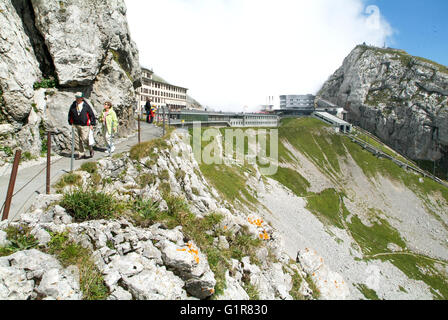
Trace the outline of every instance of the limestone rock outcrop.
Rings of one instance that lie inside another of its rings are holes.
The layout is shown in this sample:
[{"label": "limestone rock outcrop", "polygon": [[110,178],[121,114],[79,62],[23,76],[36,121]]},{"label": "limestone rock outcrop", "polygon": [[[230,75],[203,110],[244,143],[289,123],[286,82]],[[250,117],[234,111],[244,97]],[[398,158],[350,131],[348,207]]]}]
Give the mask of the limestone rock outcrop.
[{"label": "limestone rock outcrop", "polygon": [[[0,2],[0,24],[2,31],[0,46],[0,141],[9,151],[19,147],[35,156],[40,153],[45,130],[54,131],[54,145],[57,152],[68,151],[71,133],[67,123],[68,108],[74,100],[74,93],[80,91],[84,93],[97,114],[101,113],[103,103],[108,100],[113,103],[119,119],[121,136],[128,135],[134,127],[133,114],[136,104],[135,89],[141,85],[141,80],[138,50],[130,35],[126,18],[126,8],[123,0],[105,1],[70,0],[54,1],[28,0],[29,1],[8,0]],[[0,158],[9,156],[0,150]]]},{"label": "limestone rock outcrop", "polygon": [[[186,143],[187,132],[174,132],[164,147],[154,149],[151,156],[137,160],[131,158],[129,153],[118,157],[110,157],[97,161],[97,174],[104,183],[99,189],[122,203],[136,199],[156,201],[160,203],[158,215],[170,215],[170,198],[183,199],[196,223],[214,214],[219,215],[212,225],[195,236],[188,232],[189,223],[171,228],[163,221],[138,224],[132,213],[117,215],[113,220],[93,220],[78,222],[60,204],[64,194],[38,196],[32,207],[21,215],[17,222],[0,222],[0,247],[8,247],[8,228],[27,228],[37,241],[40,259],[33,260],[37,250],[22,251],[0,258],[0,299],[83,299],[74,267],[63,268],[54,257],[44,254],[50,247],[55,235],[66,234],[70,240],[89,251],[96,267],[103,278],[108,300],[141,300],[234,299],[291,300],[296,293],[303,299],[311,299],[313,293],[309,288],[304,271],[285,253],[281,235],[256,215],[241,211],[222,199],[201,173],[190,144]],[[92,187],[92,175],[83,171],[76,171],[84,188]],[[23,263],[19,265],[9,262],[19,254]],[[60,192],[69,193],[77,187],[68,185]],[[209,247],[200,242],[203,235],[208,239]],[[27,268],[25,261],[29,254],[31,266]],[[217,259],[216,254],[221,251],[228,252]],[[251,247],[246,253],[242,251],[241,246]],[[49,267],[41,268],[33,267],[50,263]],[[162,189],[169,190],[169,197],[164,193]],[[14,277],[20,281],[10,281]]]},{"label": "limestone rock outcrop", "polygon": [[348,110],[348,120],[353,123],[372,133],[396,150],[415,160],[442,160],[446,166],[448,162],[448,71],[447,67],[425,59],[412,56],[401,50],[389,49],[383,49],[362,45],[356,47],[344,61],[342,66],[335,72],[323,86],[317,97],[331,102]]}]

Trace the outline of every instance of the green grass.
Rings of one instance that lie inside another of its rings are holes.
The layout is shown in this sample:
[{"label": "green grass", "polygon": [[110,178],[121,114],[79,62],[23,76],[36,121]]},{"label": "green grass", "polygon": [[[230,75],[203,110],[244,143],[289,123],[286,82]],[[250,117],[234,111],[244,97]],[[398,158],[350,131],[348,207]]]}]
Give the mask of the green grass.
[{"label": "green grass", "polygon": [[11,147],[7,146],[0,146],[0,151],[3,151],[6,155],[7,157],[11,157],[15,154],[14,153]]},{"label": "green grass", "polygon": [[340,195],[336,190],[332,189],[327,189],[319,194],[312,195],[307,198],[308,201],[307,208],[313,213],[326,225],[330,225],[335,226],[341,229],[345,228],[341,220],[342,219],[340,211]]},{"label": "green grass", "polygon": [[244,176],[245,168],[235,166],[219,165],[212,165],[200,164],[200,170],[209,183],[227,200],[235,205],[237,199],[238,200],[252,209],[258,201],[248,190],[247,183],[247,178]]},{"label": "green grass", "polygon": [[[345,151],[340,141],[340,136],[336,134],[332,134],[325,130],[330,128],[328,125],[317,119],[311,118],[301,118],[297,119],[284,119],[279,129],[279,138],[282,142],[284,140],[291,144],[295,149],[301,152],[305,155],[314,163],[325,172],[331,175],[337,175],[341,173],[339,162],[339,157],[345,156]],[[291,157],[285,146],[279,146],[279,160],[285,162],[291,161]]]},{"label": "green grass", "polygon": [[60,206],[66,209],[69,214],[78,221],[96,220],[103,219],[111,219],[117,216],[121,212],[119,202],[115,199],[113,195],[107,194],[91,189],[85,190],[81,189],[77,189],[63,195],[63,199],[61,201]]},{"label": "green grass", "polygon": [[21,226],[17,227],[9,226],[4,230],[7,235],[7,240],[11,243],[5,247],[0,247],[0,256],[8,256],[15,253],[15,252],[37,248],[38,248],[38,242],[32,234],[31,236],[31,229],[26,226]]},{"label": "green grass", "polygon": [[87,163],[83,163],[80,168],[81,171],[84,171],[90,174],[93,174],[98,172],[98,166],[96,162],[85,162]]},{"label": "green grass", "polygon": [[[440,299],[447,299],[447,282],[448,276],[434,267],[435,262],[423,256],[408,255],[406,243],[397,230],[386,220],[379,217],[381,213],[371,209],[366,214],[372,226],[365,226],[357,216],[353,216],[348,220],[349,212],[340,200],[344,193],[333,189],[328,189],[319,194],[306,192],[308,185],[300,175],[288,170],[281,169],[274,178],[289,188],[297,195],[301,197],[307,197],[308,203],[307,208],[317,216],[325,225],[329,225],[344,229],[344,224],[360,248],[366,260],[374,256],[380,254],[376,259],[389,261],[411,278],[423,281],[431,287],[434,297]],[[423,178],[423,184],[419,181],[421,176],[408,172],[388,159],[378,158],[355,143],[345,136],[334,134],[324,129],[326,125],[317,123],[312,119],[290,119],[283,121],[279,136],[290,143],[294,148],[303,153],[327,176],[332,173],[339,172],[339,166],[333,166],[336,161],[342,161],[350,155],[368,178],[374,179],[381,175],[394,181],[402,183],[420,197],[430,211],[441,221],[440,212],[433,212],[434,201],[430,201],[430,197],[439,194],[448,204],[448,189],[428,178]],[[362,138],[387,154],[399,158],[402,162],[407,162],[378,141],[362,136]],[[284,149],[280,152],[282,161],[293,164],[297,161]],[[378,299],[376,293],[361,285],[360,290],[368,299]],[[391,252],[387,247],[389,243],[393,243],[404,249],[403,254]],[[335,150],[329,152],[330,147]]]},{"label": "green grass", "polygon": [[130,158],[133,160],[139,161],[143,158],[149,157],[154,158],[159,158],[155,150],[157,148],[159,152],[162,150],[170,148],[167,142],[175,128],[168,128],[168,129],[164,137],[145,142],[143,142],[132,147],[130,151]]},{"label": "green grass", "polygon": [[429,63],[430,64],[434,66],[439,72],[446,73],[448,74],[448,67],[444,65],[438,63],[434,61],[421,57],[414,57],[417,59],[423,62]]},{"label": "green grass", "polygon": [[160,203],[152,200],[148,200],[144,201],[140,199],[133,200],[131,205],[131,209],[134,214],[134,217],[140,225],[150,225],[154,223],[158,218],[161,212],[160,209]]},{"label": "green grass", "polygon": [[390,160],[386,159],[380,159],[376,157],[371,153],[363,149],[358,145],[350,141],[350,139],[346,137],[341,137],[345,146],[346,146],[354,160],[363,171],[367,177],[374,178],[381,174],[393,180],[401,182],[417,194],[424,201],[428,201],[428,196],[440,193],[444,199],[448,202],[448,188],[443,186],[429,178],[424,178],[422,183],[418,180],[422,177],[411,172],[408,172]]},{"label": "green grass", "polygon": [[[254,169],[249,163],[243,163],[228,165],[224,164],[224,159],[222,159],[221,164],[207,164],[201,159],[195,159],[198,161],[201,173],[206,179],[220,194],[223,198],[235,205],[237,200],[252,209],[256,209],[255,205],[259,202],[254,195],[248,190],[246,174],[253,175],[254,173]],[[201,155],[203,154],[204,150],[212,147],[212,142],[201,144]],[[244,155],[248,155],[248,139],[245,139],[243,147],[244,151]],[[195,142],[194,139],[201,138],[193,135],[193,129],[190,129],[189,134],[195,138],[190,141],[192,148]],[[233,139],[233,151],[237,150],[236,146],[237,144],[236,139]],[[215,129],[225,137],[225,129]],[[214,150],[209,153],[213,158],[214,154]],[[204,132],[207,128],[202,129],[201,137]],[[234,160],[238,156],[234,153]],[[195,154],[196,158],[199,156]]]},{"label": "green grass", "polygon": [[372,289],[371,289],[364,284],[355,284],[355,288],[356,286],[358,289],[364,296],[367,300],[380,300],[376,292]]},{"label": "green grass", "polygon": [[34,88],[34,90],[36,90],[40,88],[56,88],[59,86],[58,79],[53,78],[49,78],[47,79],[43,79],[40,81],[35,82],[33,86]]},{"label": "green grass", "polygon": [[296,170],[291,170],[293,169],[279,167],[277,173],[270,177],[276,180],[288,188],[300,197],[308,195],[308,190],[311,186],[309,182],[299,174]]},{"label": "green grass", "polygon": [[73,173],[70,173],[63,175],[61,178],[54,186],[57,190],[60,190],[67,186],[76,186],[80,187],[82,184],[82,178],[79,174]]},{"label": "green grass", "polygon": [[296,270],[292,269],[293,274],[292,275],[292,287],[289,293],[294,300],[305,300],[304,296],[300,293],[300,289],[304,280]]},{"label": "green grass", "polygon": [[144,173],[146,174],[140,174],[137,178],[137,180],[136,180],[142,190],[143,189],[147,186],[150,185],[154,184],[156,180],[154,175],[149,173]]},{"label": "green grass", "polygon": [[69,239],[68,233],[51,233],[52,237],[48,245],[48,253],[56,256],[63,266],[66,267],[73,265],[77,266],[79,271],[80,287],[83,294],[83,300],[104,300],[109,296],[109,291],[105,283],[102,275],[96,266],[93,259],[92,254],[89,250],[74,242]]},{"label": "green grass", "polygon": [[404,249],[406,248],[406,244],[398,231],[389,224],[386,220],[377,218],[377,221],[369,221],[373,224],[371,227],[364,225],[360,219],[356,216],[351,217],[351,222],[347,222],[348,227],[351,234],[354,239],[360,246],[364,255],[368,256],[383,253],[392,253],[387,247],[389,243],[393,243]]},{"label": "green grass", "polygon": [[422,281],[429,286],[434,298],[440,300],[448,300],[448,276],[446,273],[439,270],[435,267],[435,262],[427,258],[421,256],[403,255],[392,255],[388,256],[383,256],[378,259],[389,262],[393,264],[410,278],[418,281]]},{"label": "green grass", "polygon": [[245,280],[244,282],[243,280],[243,287],[246,292],[248,295],[250,300],[257,301],[261,300],[260,299],[259,294],[257,287],[251,284],[249,280]]},{"label": "green grass", "polygon": [[410,165],[416,166],[417,165],[409,161],[398,153],[393,150],[390,148],[385,144],[379,141],[378,138],[373,138],[359,131],[355,131],[355,134],[357,138],[371,145],[377,149],[390,156],[394,158]]}]

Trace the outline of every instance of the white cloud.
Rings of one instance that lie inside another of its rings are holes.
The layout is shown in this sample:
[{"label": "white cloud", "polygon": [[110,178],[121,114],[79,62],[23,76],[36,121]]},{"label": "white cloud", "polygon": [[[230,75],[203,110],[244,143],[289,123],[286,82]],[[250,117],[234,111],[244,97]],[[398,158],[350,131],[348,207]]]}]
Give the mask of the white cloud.
[{"label": "white cloud", "polygon": [[356,45],[364,42],[375,45],[382,46],[393,34],[391,26],[382,16],[378,7],[365,5],[365,0],[201,0],[125,0],[128,10],[128,21],[133,39],[139,48],[141,64],[152,69],[171,83],[189,88],[189,94],[203,104],[223,110],[241,110],[244,105],[252,107],[265,103],[268,96],[277,96],[285,94],[316,93],[323,83],[341,64],[343,60]]}]

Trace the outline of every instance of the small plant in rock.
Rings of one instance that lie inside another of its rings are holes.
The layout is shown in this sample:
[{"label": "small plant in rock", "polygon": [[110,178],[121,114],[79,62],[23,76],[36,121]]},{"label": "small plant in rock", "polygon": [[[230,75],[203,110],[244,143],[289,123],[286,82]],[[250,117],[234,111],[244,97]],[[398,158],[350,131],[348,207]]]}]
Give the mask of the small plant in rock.
[{"label": "small plant in rock", "polygon": [[132,204],[132,211],[134,212],[136,220],[142,224],[151,224],[155,222],[158,217],[159,219],[160,213],[160,202],[149,200],[144,201],[140,199],[136,199]]},{"label": "small plant in rock", "polygon": [[118,201],[112,196],[108,194],[91,189],[85,190],[81,189],[77,189],[69,193],[65,193],[60,205],[67,210],[68,213],[73,216],[76,220],[81,221],[103,219],[110,219],[120,212],[120,207]]},{"label": "small plant in rock", "polygon": [[174,218],[179,218],[186,215],[190,213],[190,210],[188,204],[185,200],[184,198],[170,195],[164,200],[166,200],[168,207],[168,212],[167,210],[168,215]]},{"label": "small plant in rock", "polygon": [[82,178],[79,174],[73,173],[68,173],[61,177],[61,179],[55,184],[55,188],[58,189],[62,189],[67,186],[81,186],[82,184]]},{"label": "small plant in rock", "polygon": [[139,185],[142,189],[149,185],[152,185],[154,182],[155,184],[155,176],[151,174],[147,173],[146,173],[138,176],[137,181]]},{"label": "small plant in rock", "polygon": [[9,157],[13,156],[14,153],[11,147],[7,146],[0,146],[0,151],[4,152],[7,157]]},{"label": "small plant in rock", "polygon": [[33,86],[35,91],[36,90],[42,88],[56,88],[59,84],[57,79],[51,77],[49,78],[45,78],[40,81],[35,82]]},{"label": "small plant in rock", "polygon": [[109,294],[109,291],[105,283],[102,275],[96,266],[92,257],[92,253],[87,249],[69,239],[68,231],[63,233],[50,233],[52,237],[50,242],[48,244],[48,253],[56,256],[63,266],[67,267],[71,265],[76,265],[79,271],[80,285],[81,290],[83,293],[83,300],[105,300]]},{"label": "small plant in rock", "polygon": [[93,174],[98,172],[98,166],[96,162],[86,162],[81,165],[80,170],[84,171],[90,174]]},{"label": "small plant in rock", "polygon": [[7,238],[10,243],[7,247],[0,248],[0,256],[7,256],[19,251],[28,250],[35,248],[39,246],[38,242],[32,234],[31,236],[31,229],[25,226],[21,226],[17,227],[9,226],[5,231],[7,235]]},{"label": "small plant in rock", "polygon": [[245,278],[243,278],[243,287],[246,292],[251,300],[260,300],[259,295],[259,293],[256,286],[252,284],[251,283],[249,279]]},{"label": "small plant in rock", "polygon": [[231,239],[230,243],[232,258],[241,261],[243,257],[249,256],[252,263],[259,265],[260,261],[256,257],[256,249],[260,248],[263,244],[262,240],[258,238],[255,239],[252,235],[249,234],[247,228],[242,228],[239,234],[236,235],[235,239]]}]

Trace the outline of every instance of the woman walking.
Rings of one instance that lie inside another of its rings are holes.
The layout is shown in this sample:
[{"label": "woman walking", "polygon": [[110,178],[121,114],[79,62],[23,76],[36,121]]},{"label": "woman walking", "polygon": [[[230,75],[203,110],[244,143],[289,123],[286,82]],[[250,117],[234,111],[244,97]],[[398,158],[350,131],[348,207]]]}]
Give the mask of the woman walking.
[{"label": "woman walking", "polygon": [[118,119],[116,114],[112,107],[112,102],[104,102],[104,108],[102,112],[100,117],[100,121],[103,126],[103,135],[106,142],[107,149],[107,153],[109,156],[115,151],[115,147],[113,143],[113,135],[117,133],[118,125]]}]

